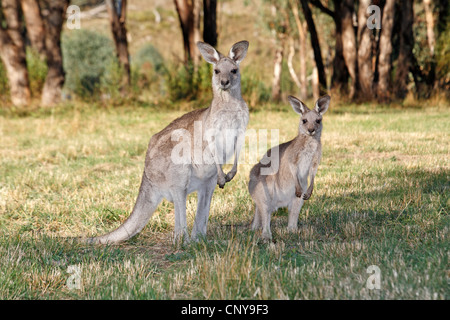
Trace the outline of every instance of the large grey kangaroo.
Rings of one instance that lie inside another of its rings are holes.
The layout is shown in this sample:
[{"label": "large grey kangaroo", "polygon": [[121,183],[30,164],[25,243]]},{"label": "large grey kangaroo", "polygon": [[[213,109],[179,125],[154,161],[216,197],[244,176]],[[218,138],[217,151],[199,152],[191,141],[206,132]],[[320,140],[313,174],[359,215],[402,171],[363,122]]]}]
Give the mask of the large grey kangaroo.
[{"label": "large grey kangaroo", "polygon": [[[246,55],[249,43],[245,41],[240,41],[232,46],[227,57],[206,43],[198,42],[197,45],[204,59],[213,66],[212,84],[213,98],[209,107],[192,111],[175,120],[151,138],[146,155],[143,176],[136,202],[131,214],[123,224],[113,231],[101,236],[87,239],[87,243],[117,243],[133,237],[143,229],[163,198],[174,203],[175,215],[174,242],[188,240],[186,213],[186,203],[187,195],[194,191],[198,191],[198,205],[191,237],[194,241],[200,236],[206,236],[207,226],[211,200],[216,184],[221,188],[235,176],[240,152],[249,118],[248,108],[241,95],[240,74],[239,66]],[[221,166],[234,155],[234,162],[231,171],[225,174]]]},{"label": "large grey kangaroo", "polygon": [[[304,201],[311,197],[314,186],[314,179],[321,159],[322,149],[321,143],[322,123],[322,117],[329,107],[330,97],[324,96],[318,99],[313,110],[309,109],[305,104],[293,96],[288,96],[289,101],[295,112],[301,115],[297,136],[292,140],[270,149],[252,169],[250,173],[249,190],[255,204],[255,213],[252,223],[252,229],[255,230],[262,227],[262,238],[269,241],[272,237],[270,227],[271,213],[282,207],[288,207],[289,212],[288,221],[288,230],[293,231],[297,230],[298,217]],[[267,172],[268,168],[277,168],[271,172]],[[308,188],[308,175],[310,179],[310,184]],[[279,163],[271,163],[275,160]],[[266,170],[265,174],[261,173]]]}]

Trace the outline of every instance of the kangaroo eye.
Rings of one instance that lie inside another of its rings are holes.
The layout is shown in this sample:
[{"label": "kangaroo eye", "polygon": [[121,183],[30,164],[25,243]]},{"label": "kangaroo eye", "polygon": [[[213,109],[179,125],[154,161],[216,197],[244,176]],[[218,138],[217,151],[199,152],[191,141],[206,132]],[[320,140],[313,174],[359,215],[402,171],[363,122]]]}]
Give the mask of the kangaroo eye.
[{"label": "kangaroo eye", "polygon": [[320,124],[321,123],[321,119],[319,119],[315,121],[317,122],[315,123]]},{"label": "kangaroo eye", "polygon": [[233,69],[232,68],[231,73],[236,74],[237,73],[237,69]]},{"label": "kangaroo eye", "polygon": [[306,124],[308,122],[306,121],[308,120],[304,119],[302,120],[303,124]]},{"label": "kangaroo eye", "polygon": [[218,69],[214,69],[214,73],[217,74],[221,73],[220,72]]}]

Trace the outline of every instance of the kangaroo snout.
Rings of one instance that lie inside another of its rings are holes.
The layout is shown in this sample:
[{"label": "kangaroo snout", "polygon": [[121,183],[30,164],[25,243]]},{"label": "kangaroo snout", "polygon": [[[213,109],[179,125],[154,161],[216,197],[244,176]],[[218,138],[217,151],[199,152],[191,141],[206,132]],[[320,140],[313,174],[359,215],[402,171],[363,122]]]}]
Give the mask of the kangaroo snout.
[{"label": "kangaroo snout", "polygon": [[220,82],[220,89],[223,90],[227,90],[229,89],[231,85],[230,84],[230,79],[221,79]]}]

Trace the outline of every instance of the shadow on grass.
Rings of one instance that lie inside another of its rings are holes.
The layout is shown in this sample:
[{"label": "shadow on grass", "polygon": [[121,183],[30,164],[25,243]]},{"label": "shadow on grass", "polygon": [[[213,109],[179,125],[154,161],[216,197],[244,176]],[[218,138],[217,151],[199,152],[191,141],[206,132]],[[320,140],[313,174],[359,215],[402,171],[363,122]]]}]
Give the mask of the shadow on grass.
[{"label": "shadow on grass", "polygon": [[[379,238],[384,233],[389,232],[387,236],[401,238],[407,230],[420,236],[449,224],[449,207],[450,201],[449,192],[450,182],[449,177],[450,171],[444,168],[426,170],[418,169],[394,170],[371,173],[375,181],[384,181],[386,177],[396,177],[396,179],[387,186],[381,186],[369,191],[369,186],[365,186],[359,191],[325,194],[305,203],[299,217],[299,233],[292,236],[286,236],[292,241],[297,241],[299,236],[305,240],[329,240],[333,241],[360,240],[366,238]],[[287,208],[281,208],[272,214],[271,226],[275,241],[277,236],[285,237],[288,213]],[[250,231],[250,220],[239,224],[228,228],[237,232]],[[221,223],[213,219],[212,223]],[[253,218],[253,212],[249,215]]]}]

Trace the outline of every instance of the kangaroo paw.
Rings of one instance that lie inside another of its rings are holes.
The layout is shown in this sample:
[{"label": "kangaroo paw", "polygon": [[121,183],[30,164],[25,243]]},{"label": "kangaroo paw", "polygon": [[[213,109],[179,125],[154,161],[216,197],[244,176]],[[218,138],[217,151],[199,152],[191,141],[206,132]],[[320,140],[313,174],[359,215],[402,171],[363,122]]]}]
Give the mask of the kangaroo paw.
[{"label": "kangaroo paw", "polygon": [[217,184],[218,182],[219,187],[223,189],[225,185],[226,181],[226,180],[225,176],[219,176],[218,179]]},{"label": "kangaroo paw", "polygon": [[228,182],[232,180],[236,174],[236,172],[234,171],[230,171],[230,173],[229,171],[225,177],[226,182]]},{"label": "kangaroo paw", "polygon": [[309,200],[312,194],[312,190],[310,193],[310,191],[306,191],[308,192],[304,194],[303,197],[304,200]]}]

